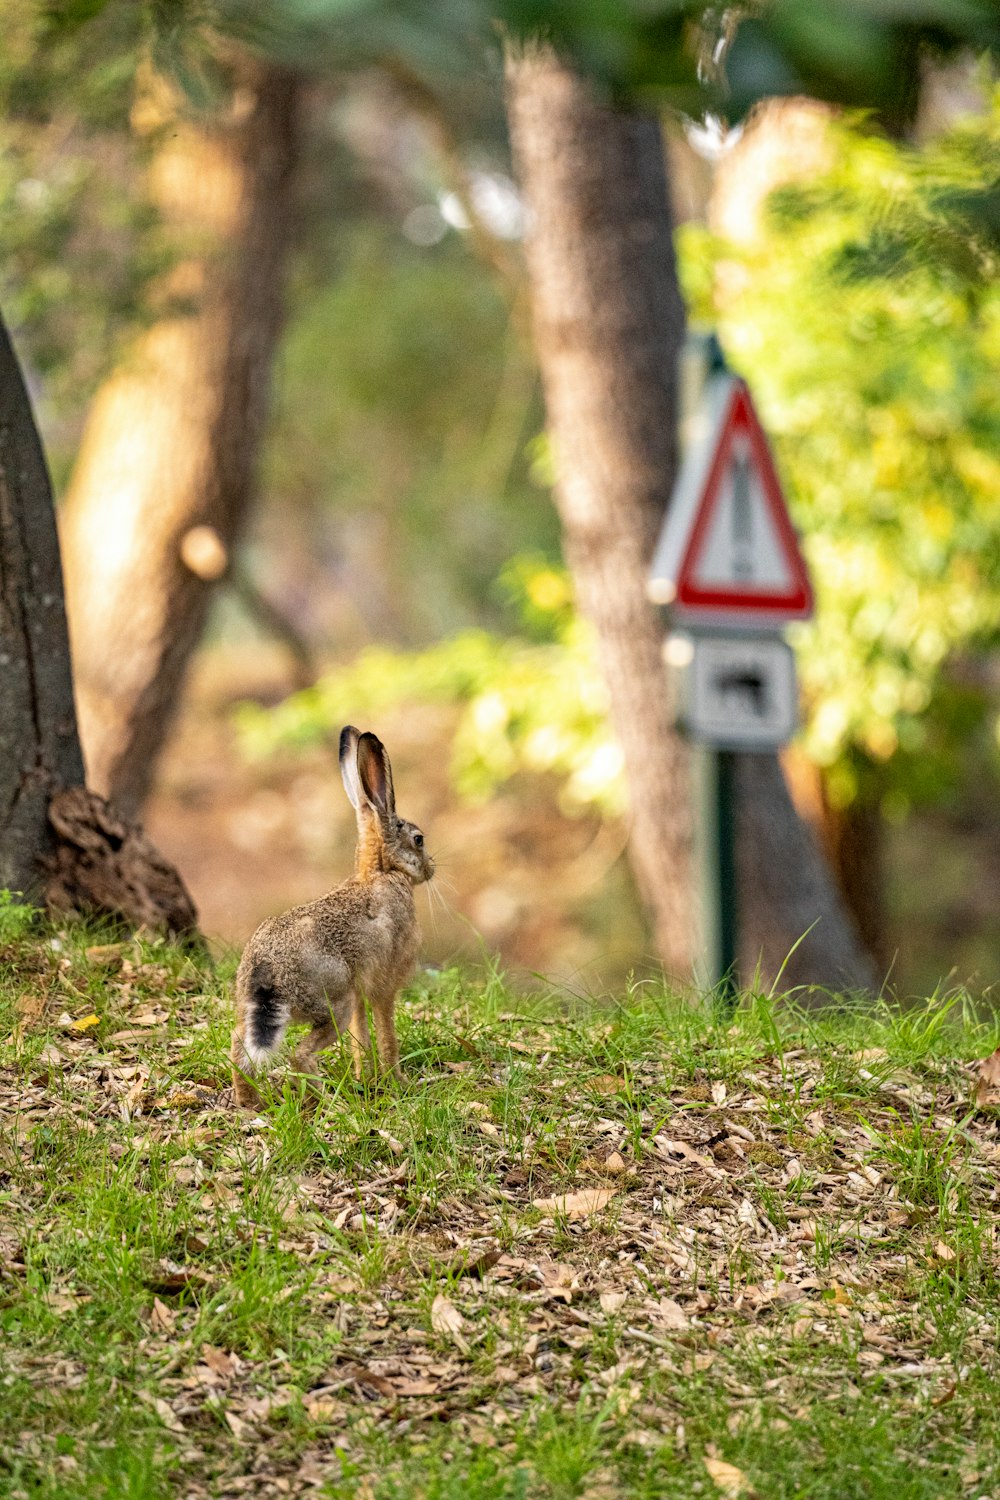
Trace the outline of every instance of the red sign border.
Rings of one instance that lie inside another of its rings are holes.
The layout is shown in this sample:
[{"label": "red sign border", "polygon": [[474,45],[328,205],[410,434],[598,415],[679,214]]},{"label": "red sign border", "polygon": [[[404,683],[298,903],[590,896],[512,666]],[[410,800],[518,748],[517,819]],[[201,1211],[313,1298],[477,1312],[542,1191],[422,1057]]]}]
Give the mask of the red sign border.
[{"label": "red sign border", "polygon": [[[755,411],[747,385],[737,379],[720,432],[710,469],[704,484],[695,519],[678,572],[675,604],[678,610],[750,611],[787,618],[807,618],[813,613],[813,595],[808,573],[787,508],[767,440]],[[761,481],[764,496],[796,584],[793,591],[780,594],[732,588],[703,589],[694,584],[693,575],[704,537],[718,501],[722,481],[734,437],[739,430],[746,432]]]}]

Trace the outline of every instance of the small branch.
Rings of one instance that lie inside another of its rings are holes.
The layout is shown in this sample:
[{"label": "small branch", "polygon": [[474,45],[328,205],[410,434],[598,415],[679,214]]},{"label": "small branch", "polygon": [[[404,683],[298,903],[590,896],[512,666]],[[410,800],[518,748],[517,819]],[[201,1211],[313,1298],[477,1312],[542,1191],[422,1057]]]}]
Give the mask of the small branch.
[{"label": "small branch", "polygon": [[255,623],[285,646],[292,660],[295,690],[302,690],[315,684],[319,674],[312,650],[308,642],[288,616],[262,592],[256,582],[246,570],[234,564],[230,569],[227,581],[238,599]]}]

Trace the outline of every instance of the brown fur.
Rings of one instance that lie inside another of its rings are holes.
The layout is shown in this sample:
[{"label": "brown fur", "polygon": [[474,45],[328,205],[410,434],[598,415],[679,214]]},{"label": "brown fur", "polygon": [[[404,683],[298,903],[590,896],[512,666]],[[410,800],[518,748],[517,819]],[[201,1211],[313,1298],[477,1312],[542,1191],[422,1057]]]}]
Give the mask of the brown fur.
[{"label": "brown fur", "polygon": [[358,1074],[371,1049],[365,1002],[372,1008],[379,1068],[399,1075],[399,1055],[394,1022],[395,996],[414,968],[419,939],[412,886],[432,877],[434,865],[424,850],[421,830],[396,816],[390,765],[383,746],[374,735],[347,726],[341,733],[341,771],[359,823],[355,875],[322,898],[263,922],[248,942],[236,976],[236,1019],[231,1052],[235,1100],[255,1109],[262,1103],[252,1076],[276,1054],[289,1022],[306,1023],[312,1028],[295,1054],[295,1067],[308,1074],[316,1073],[319,1053],[349,1033]]}]

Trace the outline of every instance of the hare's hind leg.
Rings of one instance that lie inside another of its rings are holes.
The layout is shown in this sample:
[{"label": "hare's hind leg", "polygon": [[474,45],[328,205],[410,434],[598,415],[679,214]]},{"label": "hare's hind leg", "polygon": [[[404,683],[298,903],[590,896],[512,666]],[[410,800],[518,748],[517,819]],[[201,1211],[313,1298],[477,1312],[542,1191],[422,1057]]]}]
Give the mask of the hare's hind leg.
[{"label": "hare's hind leg", "polygon": [[262,1104],[261,1096],[252,1080],[277,1052],[287,1025],[288,1009],[279,990],[271,965],[266,960],[256,959],[248,948],[237,972],[236,987],[236,1020],[230,1052],[235,1103],[258,1110]]},{"label": "hare's hind leg", "polygon": [[319,1054],[328,1048],[334,1047],[341,1038],[342,1033],[334,1020],[314,1023],[311,1029],[295,1051],[293,1062],[293,1069],[308,1080],[307,1100],[314,1109],[318,1096],[316,1086],[322,1075],[319,1058]]},{"label": "hare's hind leg", "polygon": [[317,1017],[313,1009],[310,1014],[311,1028],[296,1050],[293,1061],[294,1069],[312,1079],[320,1078],[319,1054],[342,1040],[345,1032],[349,1034],[352,1046],[352,1052],[356,1052],[356,1041],[354,1033],[355,996],[353,991],[347,991],[334,1002],[326,1001],[327,1009],[321,1019]]},{"label": "hare's hind leg", "polygon": [[263,1100],[252,1079],[259,1069],[247,1051],[245,1040],[244,1025],[239,1022],[233,1032],[230,1052],[234,1098],[236,1104],[242,1107],[257,1110],[263,1106]]}]

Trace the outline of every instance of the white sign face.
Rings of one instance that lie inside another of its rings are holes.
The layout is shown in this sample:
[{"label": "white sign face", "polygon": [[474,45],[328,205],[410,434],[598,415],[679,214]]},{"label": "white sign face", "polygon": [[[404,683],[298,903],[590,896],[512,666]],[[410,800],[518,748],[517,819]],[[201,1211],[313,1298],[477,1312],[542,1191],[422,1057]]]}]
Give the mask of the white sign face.
[{"label": "white sign face", "polygon": [[693,428],[648,581],[648,593],[655,602],[671,606],[677,623],[721,624],[738,620],[756,629],[780,629],[789,619],[806,618],[812,613],[812,594],[807,570],[787,509],[770,451],[746,385],[731,375],[719,375],[710,380]]},{"label": "white sign face", "polygon": [[700,549],[691,564],[691,582],[700,592],[759,591],[769,596],[790,594],[797,584],[773,511],[766,497],[758,468],[751,457],[747,437],[741,434],[734,437],[725,469],[719,480],[718,497],[708,519]]},{"label": "white sign face", "polygon": [[681,665],[678,722],[691,738],[717,748],[759,750],[779,747],[791,738],[797,725],[797,692],[793,651],[784,641],[774,635],[744,636],[713,635],[676,635],[669,638],[665,654],[668,661]]}]

